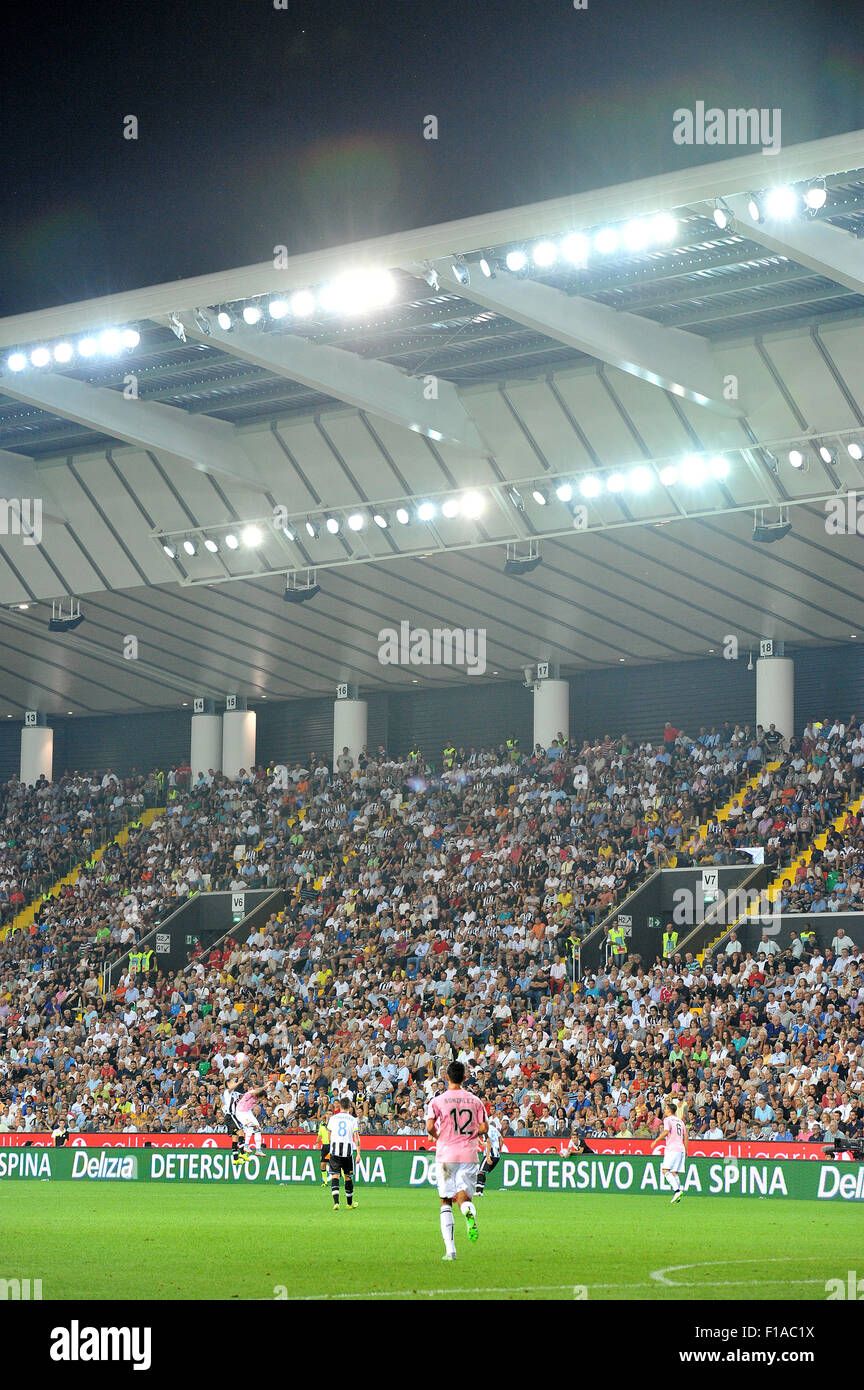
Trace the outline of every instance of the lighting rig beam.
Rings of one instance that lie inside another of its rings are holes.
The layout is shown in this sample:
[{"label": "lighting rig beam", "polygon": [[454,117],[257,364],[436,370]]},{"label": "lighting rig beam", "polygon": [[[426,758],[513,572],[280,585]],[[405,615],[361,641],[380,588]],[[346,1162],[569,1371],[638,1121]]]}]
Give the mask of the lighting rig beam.
[{"label": "lighting rig beam", "polygon": [[239,324],[226,333],[214,323],[206,337],[192,320],[185,323],[187,335],[263,368],[277,376],[297,382],[375,416],[407,428],[436,442],[445,442],[468,454],[486,457],[491,451],[453,384],[437,377],[435,384],[436,399],[428,399],[423,378],[412,378],[388,363],[364,358],[351,351],[313,343],[293,333],[267,333]]},{"label": "lighting rig beam", "polygon": [[864,250],[860,239],[824,220],[808,220],[800,215],[789,219],[772,217],[766,212],[760,222],[754,222],[748,213],[749,195],[741,194],[725,199],[737,223],[736,231],[762,246],[860,295],[864,295]]},{"label": "lighting rig beam", "polygon": [[773,217],[766,211],[757,223],[749,215],[750,196],[745,192],[726,200],[736,222],[736,232],[795,263],[860,295],[864,295],[864,250],[859,239],[827,221],[808,220],[802,215],[786,218]]},{"label": "lighting rig beam", "polygon": [[219,475],[259,493],[265,492],[269,485],[260,480],[255,463],[245,451],[235,427],[227,423],[204,415],[191,416],[177,407],[125,397],[120,391],[90,385],[71,377],[32,370],[3,377],[0,386],[2,394],[138,447],[182,460],[203,473]]},{"label": "lighting rig beam", "polygon": [[446,259],[435,264],[442,287],[533,331],[723,415],[734,418],[747,414],[742,402],[724,399],[722,373],[715,361],[710,345],[698,336],[579,297],[571,297],[558,290],[531,280],[499,275],[493,280],[474,275],[467,289],[456,280]]}]

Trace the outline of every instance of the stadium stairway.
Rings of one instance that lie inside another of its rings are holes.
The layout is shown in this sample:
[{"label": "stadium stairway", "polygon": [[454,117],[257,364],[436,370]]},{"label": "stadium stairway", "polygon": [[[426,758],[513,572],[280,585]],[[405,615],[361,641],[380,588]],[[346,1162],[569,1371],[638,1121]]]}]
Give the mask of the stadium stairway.
[{"label": "stadium stairway", "polygon": [[[814,849],[825,850],[830,832],[841,830],[848,816],[857,814],[864,803],[864,794],[853,801],[847,801],[827,829],[815,837],[811,845],[794,859],[789,866],[781,870],[767,886],[768,902],[772,905],[779,894],[784,881],[789,879],[794,883],[799,868],[806,868],[811,861]],[[740,914],[734,922],[726,926],[720,934],[707,945],[706,950],[713,950],[717,944],[748,917],[758,916],[760,908],[754,903],[745,914]]]},{"label": "stadium stairway", "polygon": [[[582,961],[587,957],[593,959],[593,952],[584,949],[589,946],[596,951],[604,936],[604,928],[622,911],[626,912],[630,903],[639,895],[659,870],[655,869],[622,900],[610,906],[600,922],[595,925],[582,941]],[[713,811],[710,820],[715,821],[725,821],[734,803],[746,794],[747,790],[754,789],[764,771],[773,772],[781,765],[779,759],[768,763],[744,783],[729,797],[727,801]],[[707,834],[709,820],[698,827],[703,839]],[[677,855],[670,855],[668,867],[675,868],[678,861]]]},{"label": "stadium stairway", "polygon": [[[760,778],[765,771],[773,773],[781,764],[779,759],[765,764],[758,772],[745,781],[739,789],[729,798],[727,802],[714,813],[712,819],[721,823],[728,819],[732,806],[744,796],[748,790],[755,790]],[[703,839],[707,836],[709,821],[699,825],[699,832]]]},{"label": "stadium stairway", "polygon": [[[43,894],[25,907],[8,923],[0,931],[0,942],[18,930],[28,928],[33,922],[38,913],[41,902],[61,889],[76,882],[84,863],[98,862],[110,845],[115,844],[121,847],[127,843],[129,838],[129,827],[130,821],[110,839],[96,849],[87,861],[80,862],[67,874],[56,882]],[[158,815],[163,814],[165,807],[148,808],[139,817],[143,829],[149,827]]]}]

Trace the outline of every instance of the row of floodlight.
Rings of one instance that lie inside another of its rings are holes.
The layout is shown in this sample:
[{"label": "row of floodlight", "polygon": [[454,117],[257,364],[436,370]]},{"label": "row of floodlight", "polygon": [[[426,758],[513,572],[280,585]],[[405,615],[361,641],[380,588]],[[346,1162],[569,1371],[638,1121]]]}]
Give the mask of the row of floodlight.
[{"label": "row of floodlight", "polygon": [[[827,201],[827,191],[823,180],[818,180],[802,188],[790,185],[777,186],[748,195],[747,212],[752,222],[758,224],[767,220],[784,221],[806,213],[814,215],[823,209]],[[723,198],[717,200],[713,212],[713,219],[719,230],[725,230],[733,220],[733,214]]]},{"label": "row of floodlight", "polygon": [[330,511],[321,517],[308,516],[299,528],[288,523],[280,528],[288,541],[293,541],[298,531],[304,531],[309,539],[316,540],[324,529],[333,536],[341,533],[343,526],[355,533],[362,531],[370,523],[382,530],[390,529],[394,521],[403,526],[416,522],[426,524],[435,520],[439,511],[447,520],[462,516],[468,519],[477,519],[487,507],[486,498],[479,492],[470,491],[445,499],[441,504],[428,500],[412,501],[396,506],[393,511],[377,506],[352,511],[343,517]]},{"label": "row of floodlight", "polygon": [[26,350],[14,349],[6,359],[5,366],[11,373],[18,373],[30,367],[43,369],[53,364],[65,365],[77,357],[87,360],[99,356],[110,357],[137,346],[140,341],[140,334],[134,328],[116,329],[111,328],[94,335],[87,335],[76,341],[62,340],[52,345],[42,343]]},{"label": "row of floodlight", "polygon": [[[304,536],[314,542],[325,532],[335,537],[345,529],[356,534],[371,524],[384,531],[393,525],[430,524],[438,518],[478,520],[487,508],[488,500],[483,491],[469,490],[440,500],[407,500],[391,509],[375,505],[345,513],[308,514],[302,522],[286,521],[277,527],[290,543]],[[723,480],[729,473],[729,462],[720,455],[707,458],[692,454],[678,464],[656,469],[642,464],[628,470],[584,475],[576,481],[538,482],[530,486],[530,495],[537,506],[547,506],[556,499],[566,505],[573,501],[577,492],[588,501],[604,493],[646,493],[657,481],[667,487],[680,483],[686,486],[697,486],[712,479]],[[163,551],[171,559],[177,559],[181,551],[191,558],[198,554],[201,548],[215,555],[224,547],[234,552],[241,546],[254,550],[264,541],[265,532],[261,526],[249,522],[240,532],[226,531],[221,536],[189,534],[178,543],[170,536],[162,540]],[[516,485],[504,485],[504,496],[517,511],[524,511],[526,501]]]},{"label": "row of floodlight", "polygon": [[320,310],[327,314],[341,313],[349,315],[361,314],[391,303],[397,292],[396,280],[389,271],[378,269],[345,272],[316,290],[300,289],[288,296],[278,295],[253,299],[241,307],[231,303],[197,310],[192,315],[195,325],[206,336],[211,335],[214,322],[222,332],[230,332],[242,322],[249,326],[255,326],[267,318],[277,321],[288,318],[307,319]]},{"label": "row of floodlight", "polygon": [[[838,450],[824,444],[817,447],[817,452],[824,463],[830,465],[838,462]],[[857,440],[851,440],[844,443],[848,454],[854,461],[861,461],[864,456],[864,446]],[[791,467],[798,469],[803,468],[807,462],[806,456],[801,449],[794,448],[788,452],[788,461]]]},{"label": "row of floodlight", "polygon": [[[207,336],[211,334],[214,322],[225,333],[242,323],[252,327],[269,318],[277,321],[288,318],[303,320],[320,311],[327,313],[360,314],[391,303],[398,288],[391,272],[379,268],[346,272],[317,289],[301,289],[288,296],[259,297],[243,305],[229,303],[196,310],[192,317],[199,330]],[[476,263],[484,276],[491,279],[499,268],[520,275],[528,270],[530,263],[541,269],[549,268],[560,259],[576,265],[585,265],[592,249],[602,254],[612,253],[620,247],[634,251],[667,244],[675,239],[678,229],[678,220],[666,212],[600,229],[592,238],[579,233],[568,234],[557,243],[547,239],[539,241],[531,248],[513,247],[500,259],[487,252],[480,255]],[[461,285],[470,284],[470,267],[462,256],[453,258],[450,269]],[[437,291],[440,281],[434,267],[427,262],[424,273],[428,283]]]},{"label": "row of floodlight", "polygon": [[[600,496],[603,491],[614,494],[623,492],[646,493],[658,480],[665,488],[680,483],[686,486],[697,486],[711,479],[724,480],[730,471],[728,461],[721,455],[706,458],[696,455],[689,455],[676,465],[670,464],[656,470],[646,465],[638,465],[625,472],[616,470],[600,475],[591,473],[583,476],[577,482],[561,481],[551,489],[542,482],[532,486],[531,495],[537,505],[544,506],[549,504],[553,496],[565,504],[571,502],[578,491],[582,497],[589,500]],[[509,488],[508,494],[515,507],[520,508],[521,495],[515,488]]]},{"label": "row of floodlight", "polygon": [[[669,213],[659,213],[653,216],[634,219],[622,224],[603,227],[590,235],[579,232],[568,233],[559,240],[541,239],[532,245],[516,245],[500,255],[486,250],[470,262],[463,256],[453,257],[449,263],[450,272],[460,285],[467,287],[470,283],[471,271],[475,264],[485,278],[494,278],[497,272],[505,270],[524,278],[533,267],[542,271],[564,262],[576,267],[585,267],[592,252],[607,256],[621,249],[633,252],[669,244],[677,237],[679,221]],[[432,289],[437,291],[440,286],[438,271],[428,261],[424,266],[424,277]]]},{"label": "row of floodlight", "polygon": [[[584,474],[573,480],[562,479],[554,483],[542,480],[527,486],[504,485],[503,494],[516,511],[524,512],[526,494],[541,508],[557,501],[572,508],[578,495],[588,501],[605,494],[646,494],[657,482],[663,486],[697,487],[712,480],[722,482],[729,475],[729,462],[723,455],[703,456],[693,454],[661,467],[640,464],[626,470]],[[407,500],[391,510],[375,505],[341,514],[333,511],[307,515],[303,522],[284,521],[277,527],[290,543],[303,536],[315,542],[325,531],[334,537],[346,529],[356,534],[371,524],[384,531],[392,525],[430,524],[438,518],[477,520],[489,504],[483,491],[471,490],[439,500]],[[254,549],[263,543],[266,528],[251,522],[238,531],[227,530],[219,536],[192,533],[178,542],[167,536],[162,541],[164,553],[176,561],[181,551],[191,558],[203,550],[215,554],[221,550]],[[855,438],[844,443],[847,453],[855,462],[864,459],[864,445]],[[807,458],[800,448],[789,449],[786,457],[791,468],[804,468]],[[838,449],[812,444],[827,465],[838,461]]]},{"label": "row of floodlight", "polygon": [[[532,245],[514,245],[501,256],[485,251],[474,262],[484,277],[493,279],[497,271],[505,270],[524,277],[534,268],[543,271],[563,261],[581,269],[586,266],[593,252],[605,257],[620,251],[634,253],[670,244],[678,236],[679,220],[667,211],[653,215],[601,227],[589,233],[570,232],[557,241],[545,237]],[[824,180],[820,179],[803,187],[779,186],[748,195],[748,214],[755,224],[767,220],[785,220],[806,212],[814,215],[826,205],[827,195]],[[472,266],[464,256],[455,256],[450,263],[451,273],[461,285],[469,286]],[[713,215],[716,225],[722,230],[730,225],[734,216],[723,199],[717,199]],[[424,274],[433,289],[438,289],[438,274],[428,263]]]},{"label": "row of floodlight", "polygon": [[[194,534],[186,537],[178,544],[167,537],[162,543],[163,552],[171,559],[177,559],[180,549],[189,557],[197,556],[200,547],[212,554],[218,553],[221,548],[218,538],[210,535],[204,536]],[[229,531],[222,536],[222,542],[229,551],[236,551],[241,545],[250,549],[258,548],[264,538],[264,532],[259,526],[252,524],[245,526],[239,536],[235,532]]]},{"label": "row of floodlight", "polygon": [[[215,324],[226,333],[242,322],[251,327],[266,319],[307,319],[317,312],[357,315],[390,304],[398,291],[394,275],[382,268],[347,270],[316,289],[300,289],[288,296],[258,297],[241,306],[228,304],[194,310],[192,318],[199,331],[209,337]],[[583,268],[594,251],[602,256],[621,250],[634,252],[670,244],[677,237],[679,222],[671,213],[664,212],[602,227],[590,234],[572,231],[557,241],[545,238],[529,246],[513,246],[500,257],[484,251],[475,262],[483,276],[490,279],[501,269],[523,277],[533,267],[543,271],[562,261]],[[109,328],[98,334],[85,336],[75,342],[65,340],[12,351],[5,361],[9,371],[17,373],[30,366],[39,369],[72,361],[74,357],[110,356],[138,345],[141,337],[134,328]],[[779,186],[748,195],[748,214],[753,222],[785,220],[805,212],[814,214],[823,208],[828,198],[823,179],[803,187]],[[459,255],[451,260],[452,276],[465,287],[470,283],[471,265]],[[715,202],[713,217],[718,229],[726,229],[734,218],[723,198]],[[431,287],[438,290],[438,273],[428,262],[424,274]],[[169,315],[169,322],[177,336],[185,339],[185,331],[178,315]]]}]

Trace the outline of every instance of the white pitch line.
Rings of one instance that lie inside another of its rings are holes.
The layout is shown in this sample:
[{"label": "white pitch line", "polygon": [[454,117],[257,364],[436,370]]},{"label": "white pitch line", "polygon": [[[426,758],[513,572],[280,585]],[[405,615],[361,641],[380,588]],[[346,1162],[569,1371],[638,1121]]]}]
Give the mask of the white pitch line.
[{"label": "white pitch line", "polygon": [[[650,1272],[650,1279],[669,1287],[692,1287],[695,1285],[666,1279],[665,1275],[679,1271],[751,1263],[781,1263],[822,1260],[823,1256],[802,1257],[798,1256],[762,1257],[730,1258],[712,1261],[703,1261],[666,1267]],[[716,1281],[705,1283],[705,1287],[720,1286],[731,1286],[735,1284],[758,1284],[771,1283],[770,1279],[754,1281]],[[823,1281],[811,1280],[781,1280],[777,1282],[794,1284],[819,1282]],[[697,1281],[701,1284],[706,1281]]]},{"label": "white pitch line", "polygon": [[[295,1301],[343,1301],[369,1299],[388,1299],[409,1298],[413,1296],[432,1297],[448,1294],[515,1293],[568,1289],[586,1288],[590,1297],[591,1290],[649,1289],[653,1286],[644,1281],[633,1283],[594,1283],[584,1286],[570,1284],[529,1286],[479,1286],[430,1289],[415,1289],[396,1291],[374,1291],[355,1293],[322,1294],[301,1296]],[[671,1288],[678,1289],[761,1287],[770,1287],[815,1284],[824,1284],[824,1280],[817,1278],[787,1280],[727,1280],[676,1282],[665,1280],[658,1281]],[[652,1277],[668,1271],[652,1271]],[[680,1267],[667,1267],[671,1272]]]},{"label": "white pitch line", "polygon": [[488,1286],[454,1287],[443,1289],[414,1289],[398,1291],[376,1291],[357,1293],[306,1295],[296,1301],[341,1300],[395,1298],[405,1298],[415,1295],[433,1297],[443,1294],[472,1294],[489,1292],[500,1293],[527,1292],[567,1289],[573,1290],[575,1286],[571,1283],[563,1284],[531,1286],[522,1285],[514,1286]]}]

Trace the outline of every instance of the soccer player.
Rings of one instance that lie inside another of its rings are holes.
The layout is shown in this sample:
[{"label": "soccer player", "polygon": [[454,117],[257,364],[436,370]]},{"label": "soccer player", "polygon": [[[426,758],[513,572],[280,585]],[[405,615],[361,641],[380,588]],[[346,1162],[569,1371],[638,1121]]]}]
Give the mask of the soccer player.
[{"label": "soccer player", "polygon": [[334,1111],[327,1123],[329,1142],[329,1160],[331,1191],[333,1199],[333,1211],[339,1211],[340,1175],[344,1178],[347,1209],[352,1210],[357,1205],[353,1199],[355,1150],[359,1151],[359,1121],[340,1100],[334,1102]]},{"label": "soccer player", "polygon": [[496,1117],[487,1113],[487,1131],[484,1157],[478,1172],[476,1196],[483,1195],[487,1178],[500,1161],[501,1137],[499,1125]]},{"label": "soccer player", "polygon": [[327,1122],[322,1113],[319,1119],[318,1136],[320,1147],[320,1158],[322,1178],[322,1185],[328,1185],[328,1171],[330,1152],[330,1134]]},{"label": "soccer player", "polygon": [[251,1156],[250,1149],[254,1149],[255,1153],[261,1153],[263,1137],[260,1123],[255,1112],[258,1107],[260,1097],[266,1093],[266,1085],[248,1089],[236,1102],[235,1117],[242,1128],[244,1137],[243,1154],[244,1159]]},{"label": "soccer player", "polygon": [[69,1137],[68,1122],[62,1123],[52,1130],[51,1135],[54,1147],[63,1147],[68,1143]]},{"label": "soccer player", "polygon": [[[687,1129],[682,1119],[678,1117],[676,1101],[668,1100],[664,1106],[664,1152],[661,1167],[661,1182],[664,1173],[674,1190],[671,1204],[678,1202],[682,1195],[679,1174],[684,1172],[687,1155]],[[654,1154],[661,1140],[657,1139],[652,1146],[651,1151]]]},{"label": "soccer player", "polygon": [[478,1240],[476,1213],[473,1201],[478,1171],[477,1156],[478,1139],[487,1133],[488,1128],[484,1106],[478,1097],[464,1089],[465,1067],[460,1061],[452,1061],[447,1068],[448,1089],[431,1100],[426,1109],[427,1133],[436,1140],[436,1163],[440,1204],[440,1223],[445,1246],[444,1260],[455,1260],[453,1203],[454,1199],[465,1217],[469,1241]]},{"label": "soccer player", "polygon": [[231,1144],[232,1162],[238,1165],[246,1159],[242,1128],[235,1113],[239,1097],[236,1088],[238,1083],[236,1078],[230,1077],[227,1081],[222,1095],[221,1106],[226,1122],[227,1129],[232,1138]]}]

